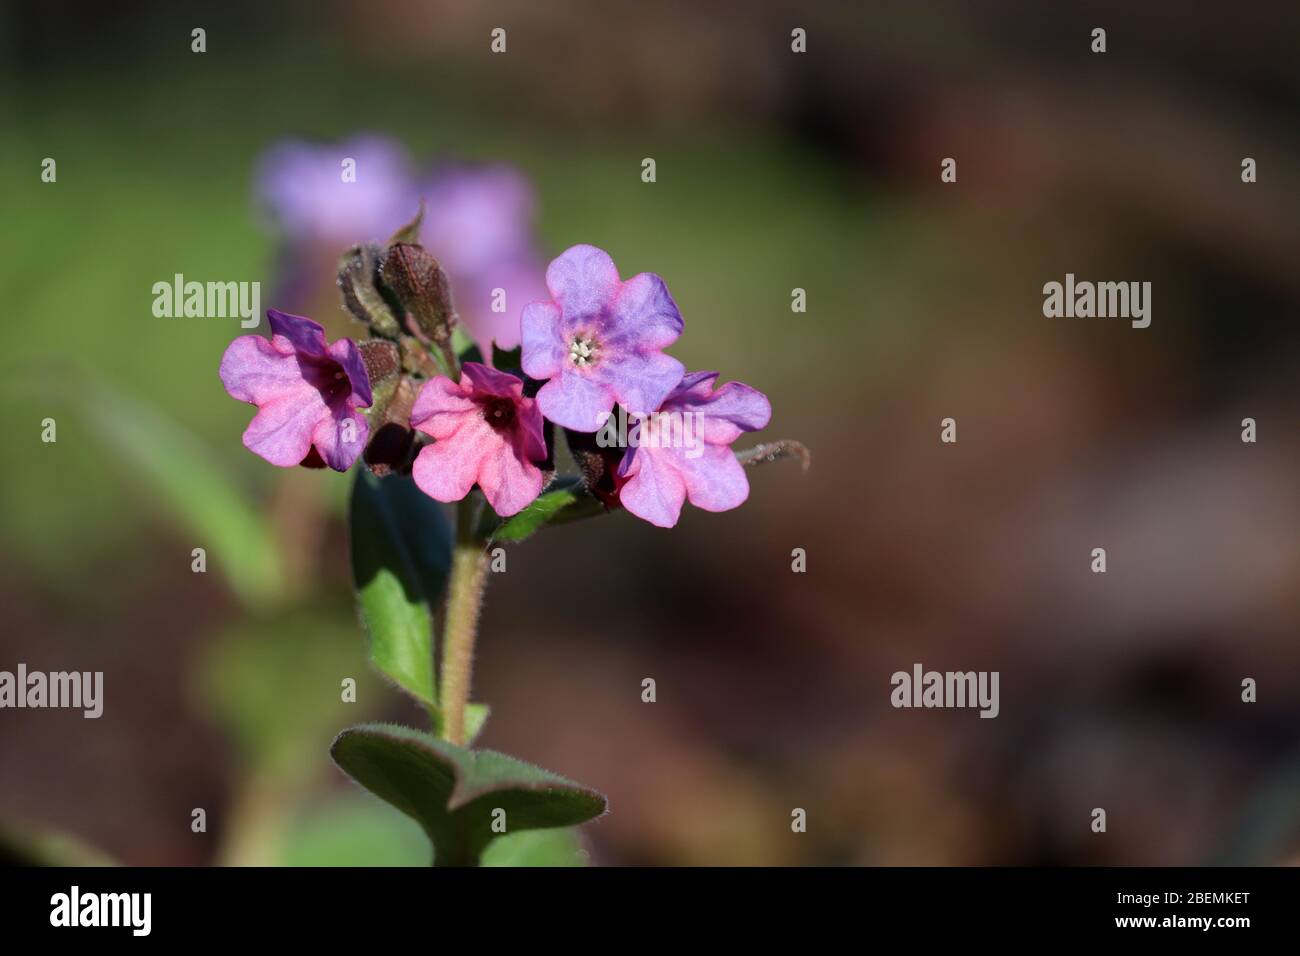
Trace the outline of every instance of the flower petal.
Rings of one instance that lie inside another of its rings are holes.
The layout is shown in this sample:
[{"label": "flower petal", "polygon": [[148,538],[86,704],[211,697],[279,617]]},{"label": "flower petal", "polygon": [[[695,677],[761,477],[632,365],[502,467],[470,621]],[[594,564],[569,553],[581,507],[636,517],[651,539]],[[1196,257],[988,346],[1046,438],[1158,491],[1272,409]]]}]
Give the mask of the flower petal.
[{"label": "flower petal", "polygon": [[357,403],[362,406],[370,406],[373,401],[372,391],[365,365],[357,344],[351,339],[341,338],[328,347],[329,354],[343,370],[349,379],[352,395]]},{"label": "flower petal", "polygon": [[254,404],[263,404],[287,392],[295,391],[305,384],[300,364],[290,346],[282,341],[279,348],[276,343],[255,335],[246,335],[234,339],[226,349],[220,365],[219,375],[228,393],[235,399]]},{"label": "flower petal", "polygon": [[686,495],[686,484],[663,449],[645,448],[630,448],[620,466],[620,472],[630,476],[619,492],[619,501],[629,512],[659,527],[671,528],[677,523]]},{"label": "flower petal", "polygon": [[368,425],[365,417],[349,404],[342,403],[332,409],[330,416],[319,421],[313,435],[313,444],[327,465],[336,471],[346,472],[365,448],[368,435]]},{"label": "flower petal", "polygon": [[641,273],[621,284],[613,301],[607,335],[609,343],[619,348],[628,347],[641,351],[662,349],[676,341],[684,328],[684,321],[664,282],[659,276],[649,273]]},{"label": "flower petal", "polygon": [[576,323],[598,319],[607,311],[618,291],[620,283],[617,268],[608,253],[591,245],[575,245],[551,262],[546,273],[546,283],[553,299],[563,309],[565,326],[570,328]]},{"label": "flower petal", "polygon": [[517,401],[522,400],[523,381],[514,375],[477,362],[466,362],[462,368],[462,382],[467,384],[475,395],[488,395],[513,399]]},{"label": "flower petal", "polygon": [[471,415],[478,415],[480,409],[470,396],[468,390],[445,376],[439,376],[424,383],[413,405],[410,420],[413,427],[437,439],[447,438],[461,426],[465,417]]},{"label": "flower petal", "polygon": [[684,483],[689,500],[695,506],[710,512],[719,512],[736,508],[746,500],[749,494],[749,485],[744,469],[731,449],[725,445],[704,445],[702,454],[692,458],[690,450],[672,449],[674,462]]},{"label": "flower petal", "polygon": [[595,432],[600,428],[606,414],[611,411],[615,402],[614,394],[597,380],[582,372],[565,370],[559,377],[553,378],[539,391],[536,400],[544,416],[556,424],[579,432]]},{"label": "flower petal", "polygon": [[413,478],[422,491],[439,501],[450,502],[459,501],[467,495],[477,480],[485,458],[508,454],[504,440],[478,415],[461,416],[459,426],[449,435],[422,449],[413,464]]},{"label": "flower petal", "polygon": [[[658,410],[677,384],[681,381],[686,368],[677,359],[659,352],[612,355],[593,366],[591,376],[632,413],[647,414]],[[594,426],[581,430],[596,430]]]},{"label": "flower petal", "polygon": [[502,449],[482,457],[477,481],[485,496],[498,515],[505,517],[515,514],[532,502],[541,492],[543,481],[542,471],[533,463],[522,458],[514,447],[503,443]]},{"label": "flower petal", "polygon": [[545,438],[543,415],[538,402],[534,399],[523,399],[517,406],[517,419],[514,436],[512,442],[516,452],[525,460],[533,462],[544,462],[548,456]]},{"label": "flower petal", "polygon": [[325,357],[329,355],[323,326],[308,318],[268,309],[267,314],[271,329],[274,335],[283,339],[298,353],[316,357]]},{"label": "flower petal", "polygon": [[768,425],[771,415],[771,404],[765,394],[743,383],[731,381],[715,391],[710,391],[712,383],[717,377],[717,372],[694,372],[683,378],[682,383],[665,399],[664,410],[704,415],[704,436],[706,441],[715,445],[728,445],[737,440],[742,432],[760,430]]},{"label": "flower petal", "polygon": [[316,429],[321,422],[330,418],[330,412],[318,390],[302,382],[296,390],[285,390],[263,404],[244,433],[243,440],[244,446],[276,466],[289,467],[300,464],[311,449]]},{"label": "flower petal", "polygon": [[521,364],[523,371],[532,378],[540,380],[549,379],[559,375],[564,367],[567,354],[567,347],[561,329],[561,311],[555,304],[547,302],[533,302],[524,306],[521,317],[521,339],[522,343]]}]

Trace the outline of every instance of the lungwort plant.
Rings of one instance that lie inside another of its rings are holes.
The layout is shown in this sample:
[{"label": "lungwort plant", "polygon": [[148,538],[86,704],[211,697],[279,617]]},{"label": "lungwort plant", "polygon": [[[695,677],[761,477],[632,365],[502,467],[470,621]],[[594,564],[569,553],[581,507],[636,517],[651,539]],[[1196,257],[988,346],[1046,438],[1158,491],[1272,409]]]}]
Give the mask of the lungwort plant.
[{"label": "lungwort plant", "polygon": [[[419,243],[420,217],[383,245],[362,243],[345,252],[337,277],[344,307],[366,330],[359,338],[328,341],[322,326],[307,318],[268,310],[271,338],[248,334],[231,342],[221,363],[220,376],[229,394],[258,408],[242,439],[246,447],[272,464],[350,470],[361,460],[351,492],[349,524],[356,602],[368,635],[370,664],[428,713],[427,729],[375,724],[346,728],[330,747],[334,761],[357,782],[420,823],[432,844],[435,865],[475,865],[496,836],[526,830],[576,826],[606,812],[606,799],[596,790],[508,755],[472,746],[488,715],[487,704],[471,701],[471,676],[480,608],[494,555],[544,528],[622,510],[662,528],[674,527],[685,501],[710,512],[737,508],[750,494],[744,465],[807,454],[796,442],[775,442],[736,455],[731,446],[745,432],[765,428],[772,410],[764,394],[736,381],[717,387],[717,372],[689,372],[665,351],[683,331],[683,319],[662,278],[645,272],[623,281],[608,253],[584,244],[567,249],[545,270],[549,300],[528,303],[507,333],[477,344],[459,325],[449,282],[440,262]],[[577,473],[556,474],[556,446],[562,434]]]}]

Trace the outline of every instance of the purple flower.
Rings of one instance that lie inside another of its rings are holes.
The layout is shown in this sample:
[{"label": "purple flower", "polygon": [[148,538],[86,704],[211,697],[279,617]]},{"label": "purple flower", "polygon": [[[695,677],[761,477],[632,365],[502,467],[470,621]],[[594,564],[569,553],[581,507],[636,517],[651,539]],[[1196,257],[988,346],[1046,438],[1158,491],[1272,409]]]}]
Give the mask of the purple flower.
[{"label": "purple flower", "polygon": [[610,255],[594,246],[576,245],[557,257],[545,271],[552,302],[533,302],[524,307],[521,321],[523,370],[534,379],[549,380],[536,397],[544,415],[557,424],[576,431],[595,432],[616,402],[639,415],[658,409],[670,391],[683,379],[684,365],[661,351],[679,337],[684,322],[661,277],[645,272],[623,282]]},{"label": "purple flower", "polygon": [[500,165],[478,168],[450,165],[440,168],[422,191],[426,210],[421,235],[424,245],[440,262],[452,280],[457,310],[468,333],[489,356],[492,342],[509,351],[520,342],[520,310],[525,303],[545,297],[542,265],[534,246],[535,195],[528,181],[512,167]]},{"label": "purple flower", "polygon": [[368,434],[367,420],[356,408],[372,404],[372,394],[364,364],[355,343],[347,338],[328,345],[322,326],[309,319],[272,310],[266,311],[273,334],[269,341],[257,335],[241,336],[229,344],[220,366],[220,378],[231,397],[257,406],[258,411],[243,436],[244,446],[273,464],[286,467],[302,464],[319,466],[322,462],[337,471],[347,471],[364,448]]},{"label": "purple flower", "polygon": [[413,466],[414,481],[427,495],[444,502],[462,500],[477,483],[495,511],[503,517],[518,513],[541,493],[544,475],[538,465],[547,458],[542,418],[536,402],[523,396],[523,382],[515,376],[469,361],[463,367],[459,384],[442,375],[425,382],[411,412],[411,425],[436,440],[421,450]]},{"label": "purple flower", "polygon": [[[263,157],[257,175],[257,193],[279,232],[292,241],[343,247],[362,241],[383,239],[415,215],[418,205],[405,151],[397,144],[383,137],[368,135],[332,145],[319,145],[298,141],[285,141],[274,145]],[[350,159],[356,165],[346,181],[344,161]]]},{"label": "purple flower", "polygon": [[771,416],[770,402],[762,392],[735,381],[713,391],[718,372],[702,371],[688,374],[665,400],[658,413],[643,419],[629,435],[629,447],[618,469],[619,500],[628,511],[661,528],[676,525],[685,499],[701,509],[717,512],[736,508],[748,498],[749,488],[744,469],[729,446],[744,432],[765,428]]},{"label": "purple flower", "polygon": [[[291,242],[290,252],[301,255],[309,246],[345,247],[361,241],[383,240],[414,217],[423,198],[426,210],[420,239],[449,274],[459,315],[470,337],[490,356],[492,341],[509,350],[520,344],[519,317],[522,304],[546,297],[542,264],[535,246],[536,199],[528,180],[512,167],[501,165],[478,167],[446,163],[420,182],[411,175],[407,155],[397,143],[378,136],[364,136],[329,146],[288,140],[272,147],[262,158],[257,177],[257,193],[279,232]],[[355,182],[343,181],[343,159],[355,159]],[[295,272],[304,272],[303,263],[297,261]]]}]

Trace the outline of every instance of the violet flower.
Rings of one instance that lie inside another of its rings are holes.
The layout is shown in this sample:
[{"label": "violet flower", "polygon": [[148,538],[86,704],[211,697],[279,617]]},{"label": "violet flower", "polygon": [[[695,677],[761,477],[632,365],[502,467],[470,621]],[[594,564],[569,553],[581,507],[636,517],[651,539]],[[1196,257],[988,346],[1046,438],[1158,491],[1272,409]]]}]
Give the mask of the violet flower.
[{"label": "violet flower", "polygon": [[[417,205],[406,154],[399,145],[384,137],[365,135],[335,144],[314,144],[295,140],[283,141],[270,148],[262,157],[256,177],[257,198],[270,214],[275,229],[292,243],[345,247],[360,241],[384,239],[416,213]],[[355,181],[344,181],[344,159],[355,161]]]},{"label": "violet flower", "polygon": [[522,312],[522,369],[533,379],[548,380],[536,397],[545,418],[574,431],[595,432],[616,402],[638,415],[656,410],[685,373],[683,364],[660,351],[676,340],[683,328],[682,318],[661,277],[645,272],[623,282],[609,254],[591,245],[575,245],[555,259],[546,270],[546,282],[553,301],[529,303]]}]

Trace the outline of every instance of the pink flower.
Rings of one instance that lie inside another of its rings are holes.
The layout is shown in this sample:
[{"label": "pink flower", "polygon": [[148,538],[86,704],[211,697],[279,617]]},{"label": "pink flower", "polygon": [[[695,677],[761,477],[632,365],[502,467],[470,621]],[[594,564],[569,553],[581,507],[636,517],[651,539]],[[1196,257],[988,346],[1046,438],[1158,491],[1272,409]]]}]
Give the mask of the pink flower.
[{"label": "pink flower", "polygon": [[553,422],[574,431],[595,432],[616,402],[640,415],[655,410],[684,375],[684,365],[660,351],[678,338],[684,322],[661,277],[645,272],[623,282],[610,255],[594,246],[578,245],[561,254],[547,269],[546,282],[553,301],[526,304],[521,317],[523,371],[533,379],[548,380],[536,397],[543,414]]},{"label": "pink flower", "polygon": [[659,527],[672,527],[677,523],[685,499],[703,510],[718,512],[736,508],[748,498],[749,488],[745,472],[729,446],[744,432],[765,428],[771,416],[771,404],[764,394],[742,383],[730,382],[714,392],[711,388],[719,373],[704,371],[688,374],[668,396],[657,414],[641,421],[628,435],[629,447],[619,467],[616,480],[620,503],[630,512]]},{"label": "pink flower", "polygon": [[367,419],[356,408],[372,404],[372,394],[364,364],[355,343],[345,338],[328,345],[322,326],[307,318],[271,310],[266,311],[274,337],[269,341],[257,335],[241,336],[228,346],[220,366],[220,378],[231,397],[257,406],[258,411],[242,437],[245,446],[274,465],[288,467],[300,464],[320,466],[321,462],[338,471],[346,471],[364,449],[368,435]]},{"label": "pink flower", "polygon": [[413,467],[413,479],[426,494],[443,502],[462,500],[477,483],[494,509],[502,517],[518,513],[541,493],[544,475],[537,464],[547,459],[541,411],[534,400],[523,397],[523,382],[517,377],[472,361],[463,365],[460,383],[441,376],[425,382],[411,412],[411,425],[436,440],[419,452]]}]

